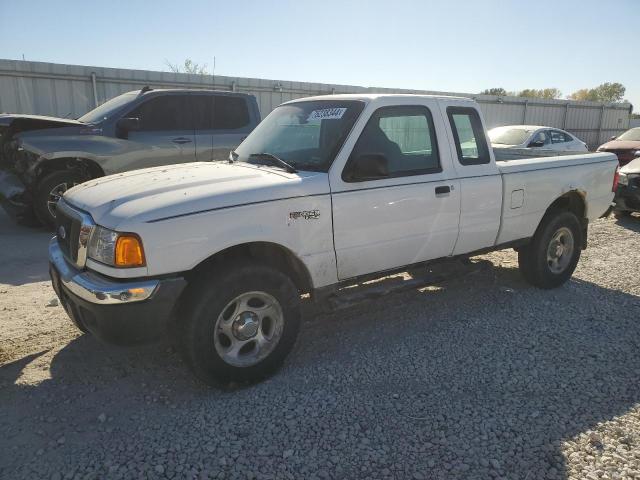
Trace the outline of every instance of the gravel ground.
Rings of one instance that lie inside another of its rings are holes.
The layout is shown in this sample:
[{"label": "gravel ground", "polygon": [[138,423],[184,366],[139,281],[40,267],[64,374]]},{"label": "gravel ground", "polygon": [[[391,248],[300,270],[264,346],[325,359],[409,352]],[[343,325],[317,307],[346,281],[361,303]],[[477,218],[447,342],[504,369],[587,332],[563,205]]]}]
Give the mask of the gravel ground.
[{"label": "gravel ground", "polygon": [[519,277],[515,253],[508,251],[482,256],[468,274],[428,288],[414,288],[329,314],[318,313],[310,306],[295,350],[279,373],[259,385],[222,391],[194,382],[175,353],[165,344],[135,349],[122,349],[104,345],[74,330],[60,306],[46,306],[54,296],[46,275],[46,234],[16,227],[0,215],[0,463],[0,478],[133,478],[350,479],[361,478],[438,479],[640,478],[640,276],[640,218],[598,221],[590,228],[589,245],[571,282],[554,291],[540,291],[529,286]]}]

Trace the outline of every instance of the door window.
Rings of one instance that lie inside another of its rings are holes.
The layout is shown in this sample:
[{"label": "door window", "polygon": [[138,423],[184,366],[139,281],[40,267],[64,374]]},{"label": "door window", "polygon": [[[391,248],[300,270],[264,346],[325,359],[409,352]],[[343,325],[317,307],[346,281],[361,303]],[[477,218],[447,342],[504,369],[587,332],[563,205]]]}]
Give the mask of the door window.
[{"label": "door window", "polygon": [[193,130],[193,125],[189,103],[190,96],[186,95],[165,95],[152,98],[141,105],[128,114],[129,117],[136,117],[140,119],[141,131],[160,131],[183,130]]},{"label": "door window", "polygon": [[552,143],[564,143],[573,141],[573,139],[568,135],[563,132],[559,131],[553,131],[553,129],[550,133]]},{"label": "door window", "polygon": [[457,151],[459,162],[463,165],[472,165],[485,164],[490,162],[490,156],[483,127],[478,113],[474,108],[466,107],[448,107],[447,112]]},{"label": "door window", "polygon": [[532,140],[532,142],[538,143],[542,143],[545,146],[550,144],[551,142],[551,136],[548,131],[541,131],[536,134]]},{"label": "door window", "polygon": [[247,103],[244,97],[238,97],[225,95],[215,96],[214,103],[213,128],[224,130],[238,129],[249,125],[250,119]]},{"label": "door window", "polygon": [[388,177],[395,177],[433,173],[442,171],[437,147],[435,131],[431,114],[427,108],[422,106],[394,106],[380,108],[372,115],[355,145],[350,157],[350,161],[363,154],[377,154],[382,155],[387,159]]}]

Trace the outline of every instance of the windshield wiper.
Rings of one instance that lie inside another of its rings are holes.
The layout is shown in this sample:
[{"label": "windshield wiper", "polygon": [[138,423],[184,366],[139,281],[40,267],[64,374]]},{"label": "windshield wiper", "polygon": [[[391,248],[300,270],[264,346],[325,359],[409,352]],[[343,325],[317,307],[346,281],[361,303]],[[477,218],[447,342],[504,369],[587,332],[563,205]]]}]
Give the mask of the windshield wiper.
[{"label": "windshield wiper", "polygon": [[250,154],[248,158],[252,158],[270,160],[277,164],[284,169],[289,173],[297,173],[297,170],[291,165],[285,161],[273,154],[266,152],[258,153]]}]

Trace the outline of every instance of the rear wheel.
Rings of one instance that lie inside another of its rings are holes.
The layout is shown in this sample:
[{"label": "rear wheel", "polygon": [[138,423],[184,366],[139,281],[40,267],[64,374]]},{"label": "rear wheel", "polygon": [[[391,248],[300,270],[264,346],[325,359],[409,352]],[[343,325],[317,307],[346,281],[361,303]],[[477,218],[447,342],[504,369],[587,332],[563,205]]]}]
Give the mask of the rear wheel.
[{"label": "rear wheel", "polygon": [[179,319],[180,349],[186,361],[197,377],[208,384],[227,383],[231,381],[248,382],[261,380],[276,370],[293,347],[300,325],[300,297],[297,289],[291,280],[281,272],[269,266],[245,263],[240,265],[217,269],[214,277],[202,277],[195,281],[183,302]]},{"label": "rear wheel", "polygon": [[581,226],[577,218],[573,213],[565,211],[551,212],[545,216],[528,246],[521,248],[518,253],[519,267],[523,276],[528,282],[537,287],[547,289],[554,288],[566,282],[574,272],[580,257],[583,242]]},{"label": "rear wheel", "polygon": [[57,202],[67,190],[87,180],[80,172],[64,170],[50,173],[40,180],[37,185],[34,197],[34,211],[39,221],[46,227],[53,228],[55,224]]}]

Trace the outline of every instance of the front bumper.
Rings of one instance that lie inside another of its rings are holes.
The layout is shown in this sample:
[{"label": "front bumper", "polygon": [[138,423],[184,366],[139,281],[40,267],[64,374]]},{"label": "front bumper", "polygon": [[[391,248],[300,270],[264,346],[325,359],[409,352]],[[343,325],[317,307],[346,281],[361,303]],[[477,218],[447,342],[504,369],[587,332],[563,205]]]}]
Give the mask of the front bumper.
[{"label": "front bumper", "polygon": [[86,330],[106,342],[123,345],[146,343],[159,339],[164,335],[180,295],[187,283],[182,277],[125,281],[116,280],[88,271],[82,271],[71,265],[64,256],[58,244],[57,239],[53,238],[49,245],[50,274],[53,286],[61,303],[72,320],[80,329]]},{"label": "front bumper", "polygon": [[623,185],[619,184],[616,190],[614,201],[615,206],[613,207],[617,210],[626,211],[640,211],[640,187],[635,183],[628,185]]}]

